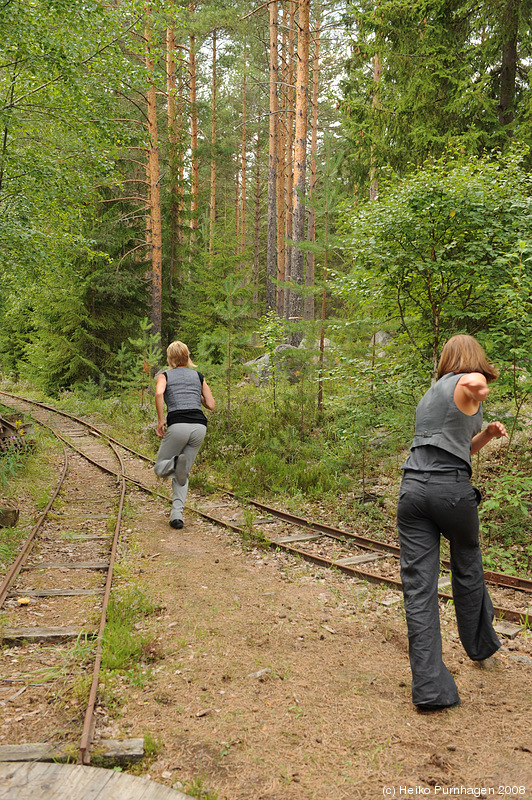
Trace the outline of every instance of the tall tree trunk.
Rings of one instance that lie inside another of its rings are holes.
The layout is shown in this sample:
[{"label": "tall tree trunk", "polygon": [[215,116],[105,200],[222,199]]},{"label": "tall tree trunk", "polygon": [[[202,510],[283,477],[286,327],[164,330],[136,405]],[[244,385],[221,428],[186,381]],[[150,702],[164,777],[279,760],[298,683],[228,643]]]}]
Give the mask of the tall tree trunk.
[{"label": "tall tree trunk", "polygon": [[166,60],[167,78],[167,107],[169,151],[169,182],[170,204],[170,254],[169,277],[169,294],[172,299],[175,282],[177,254],[179,237],[179,189],[178,166],[178,126],[176,108],[177,86],[175,52],[175,31],[170,26],[167,30],[167,56]]},{"label": "tall tree trunk", "polygon": [[[372,103],[373,107],[374,130],[376,126],[378,110],[380,106],[379,94],[379,90],[382,72],[382,63],[379,54],[376,54],[373,59],[373,69],[374,91],[373,99]],[[370,200],[377,199],[379,187],[379,182],[376,163],[374,143],[372,144],[370,154]]]},{"label": "tall tree trunk", "polygon": [[[316,237],[316,212],[312,202],[315,198],[317,182],[317,165],[316,161],[318,134],[318,105],[319,83],[319,67],[321,20],[321,10],[318,9],[315,29],[312,83],[312,96],[311,105],[312,109],[311,122],[311,142],[310,165],[309,198],[311,202],[308,223],[308,241],[315,242]],[[315,253],[310,250],[307,254],[305,285],[309,289],[315,286]],[[304,306],[304,320],[314,320],[314,294],[310,293],[305,297]]]},{"label": "tall tree trunk", "polygon": [[253,272],[253,316],[258,318],[259,308],[260,259],[261,198],[260,162],[261,160],[261,117],[259,112],[255,150],[255,210]]},{"label": "tall tree trunk", "polygon": [[152,333],[161,340],[162,318],[162,226],[161,222],[159,158],[157,120],[156,93],[154,79],[154,67],[150,51],[151,32],[148,22],[149,6],[146,10],[146,24],[145,28],[146,48],[145,64],[150,77],[147,99],[148,126],[150,143],[149,148],[149,175],[150,197],[152,278],[151,285],[151,311]]},{"label": "tall tree trunk", "polygon": [[[287,241],[292,239],[293,213],[294,158],[293,158],[295,94],[295,43],[296,11],[296,0],[290,0],[289,9],[288,49],[287,62],[287,102],[286,125],[286,158],[285,167],[286,171],[285,188],[285,205],[286,209],[285,220],[285,237]],[[287,246],[285,250],[285,281],[289,281],[291,277],[291,248]],[[284,316],[288,318],[290,311],[290,289],[285,287],[284,296]]]},{"label": "tall tree trunk", "polygon": [[[190,94],[190,137],[191,159],[191,201],[190,240],[190,249],[189,260],[192,260],[193,254],[195,235],[198,225],[197,215],[199,203],[199,164],[197,152],[198,140],[197,101],[196,76],[196,60],[195,55],[196,39],[195,35],[191,34],[190,39],[189,66]],[[191,3],[189,8],[192,15],[195,9],[195,3]]]},{"label": "tall tree trunk", "polygon": [[9,121],[12,113],[14,97],[14,92],[16,81],[16,72],[18,65],[18,60],[14,63],[10,81],[10,86],[8,95],[9,99],[6,105],[7,112],[4,118],[4,125],[2,137],[2,146],[0,156],[0,191],[2,190],[7,152],[9,129]]},{"label": "tall tree trunk", "polygon": [[[306,166],[306,148],[308,96],[309,56],[309,34],[310,0],[300,0],[299,6],[298,29],[298,56],[296,78],[296,107],[294,160],[295,164],[294,177],[294,209],[292,238],[293,242],[291,261],[291,278],[293,285],[299,285],[302,291],[303,275],[304,252],[299,246],[305,238]],[[303,306],[301,291],[295,289],[291,292],[290,305],[290,317],[295,320],[301,319]],[[298,344],[302,337],[302,333],[294,333],[290,338],[292,344]]]},{"label": "tall tree trunk", "polygon": [[235,159],[235,208],[234,231],[234,238],[235,242],[234,247],[234,252],[237,257],[240,249],[239,237],[240,229],[240,172],[238,158],[237,156]]},{"label": "tall tree trunk", "polygon": [[285,191],[286,134],[287,99],[286,92],[287,70],[286,46],[287,36],[286,31],[287,27],[286,22],[287,13],[286,6],[283,10],[283,28],[281,54],[282,52],[279,98],[279,113],[277,149],[277,193],[276,197],[277,213],[277,281],[278,279],[276,306],[278,316],[284,316],[284,288],[283,284],[285,280],[285,222],[286,214]]},{"label": "tall tree trunk", "polygon": [[500,91],[498,109],[499,121],[501,125],[505,127],[512,124],[514,117],[514,106],[518,57],[517,50],[517,43],[519,16],[519,6],[520,0],[507,0],[504,11],[503,22],[502,64],[500,82]]},{"label": "tall tree trunk", "polygon": [[217,39],[216,29],[213,33],[212,54],[212,99],[211,122],[211,162],[210,185],[210,216],[209,239],[209,250],[211,266],[214,252],[214,242],[216,215],[216,157],[215,153],[217,132],[217,74],[216,69],[217,63],[217,55],[216,51]]},{"label": "tall tree trunk", "polygon": [[270,45],[269,78],[269,151],[268,168],[267,255],[266,296],[266,306],[269,311],[276,307],[276,288],[273,281],[277,274],[276,230],[277,175],[276,171],[278,124],[278,97],[277,93],[278,73],[278,52],[277,48],[278,34],[278,5],[277,0],[271,0],[269,7]]},{"label": "tall tree trunk", "polygon": [[240,252],[244,254],[246,239],[246,200],[247,186],[246,182],[247,178],[247,161],[246,157],[247,145],[247,92],[246,69],[246,56],[244,51],[243,75],[242,80],[242,130],[241,153],[241,202],[240,225]]},{"label": "tall tree trunk", "polygon": [[[184,148],[185,141],[184,124],[185,112],[184,89],[184,82],[186,67],[186,63],[184,55],[181,51],[178,57],[178,87],[177,110],[177,169],[178,191],[178,218],[177,222],[178,238],[181,252],[180,261],[183,262],[184,232],[184,223],[185,201],[184,191],[185,187],[184,180]],[[178,277],[182,279],[182,265],[178,272]]]}]

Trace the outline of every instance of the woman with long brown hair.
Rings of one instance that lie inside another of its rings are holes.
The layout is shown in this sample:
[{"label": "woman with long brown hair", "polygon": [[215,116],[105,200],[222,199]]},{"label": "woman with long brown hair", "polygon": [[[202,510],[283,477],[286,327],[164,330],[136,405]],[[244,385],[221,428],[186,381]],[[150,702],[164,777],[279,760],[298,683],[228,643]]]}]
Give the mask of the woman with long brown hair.
[{"label": "woman with long brown hair", "polygon": [[415,433],[409,456],[403,465],[403,476],[400,490],[397,517],[401,551],[401,574],[408,631],[413,702],[420,711],[433,711],[460,705],[460,700],[455,681],[443,662],[438,601],[438,581],[440,565],[440,535],[450,542],[453,596],[459,636],[468,655],[473,661],[484,662],[501,646],[492,624],[493,606],[485,584],[478,534],[479,530],[478,509],[481,494],[471,483],[471,457],[492,439],[507,436],[504,424],[492,421],[482,432],[482,403],[490,392],[488,384],[497,379],[498,371],[489,364],[482,348],[473,337],[461,334],[451,338],[442,348],[436,382],[425,394],[417,406]]}]

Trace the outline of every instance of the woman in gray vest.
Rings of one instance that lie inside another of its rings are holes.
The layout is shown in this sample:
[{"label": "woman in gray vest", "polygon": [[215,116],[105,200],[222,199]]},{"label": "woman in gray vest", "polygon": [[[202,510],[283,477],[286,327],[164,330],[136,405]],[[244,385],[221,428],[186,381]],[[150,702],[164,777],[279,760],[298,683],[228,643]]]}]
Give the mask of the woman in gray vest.
[{"label": "woman in gray vest", "polygon": [[[156,432],[162,439],[154,468],[156,475],[160,477],[171,477],[173,486],[173,501],[170,516],[170,526],[179,529],[183,527],[183,511],[188,488],[188,477],[193,464],[205,437],[207,420],[201,406],[214,411],[215,403],[211,391],[204,379],[203,375],[195,370],[187,346],[179,341],[174,341],[167,347],[167,360],[170,368],[157,376],[155,402],[158,420]],[[166,432],[163,401],[167,406]]]},{"label": "woman in gray vest", "polygon": [[404,464],[397,514],[401,554],[401,571],[409,644],[409,655],[412,674],[412,700],[420,711],[433,711],[459,705],[460,701],[455,681],[443,662],[438,600],[438,581],[440,565],[440,534],[450,541],[453,598],[459,635],[467,654],[473,661],[484,662],[501,646],[493,627],[493,607],[485,583],[478,534],[479,530],[478,509],[481,494],[471,483],[471,457],[492,439],[508,435],[501,422],[492,422],[482,431],[482,404],[489,392],[488,384],[496,379],[498,372],[489,364],[481,347],[472,336],[456,335],[444,345],[438,367],[437,380],[417,405],[415,434],[410,454]]}]

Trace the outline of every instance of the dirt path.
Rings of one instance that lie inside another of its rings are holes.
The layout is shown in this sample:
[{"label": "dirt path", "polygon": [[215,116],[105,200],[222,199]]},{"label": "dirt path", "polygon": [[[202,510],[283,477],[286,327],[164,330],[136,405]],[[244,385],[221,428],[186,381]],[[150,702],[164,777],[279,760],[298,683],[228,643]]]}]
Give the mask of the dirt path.
[{"label": "dirt path", "polygon": [[457,637],[452,608],[443,610],[444,659],[456,678],[464,705],[438,714],[419,715],[411,706],[405,623],[401,604],[390,590],[371,588],[270,551],[245,551],[232,535],[188,512],[182,532],[169,528],[164,503],[136,494],[131,501],[131,546],[126,559],[136,581],[165,606],[161,614],[142,625],[154,635],[156,651],[163,657],[152,666],[153,676],[146,688],[114,687],[123,704],[115,719],[109,719],[104,734],[109,737],[149,735],[162,746],[149,771],[152,779],[187,790],[202,787],[208,800],[352,800],[382,797],[480,795],[532,798],[532,635],[506,643],[493,670],[479,670],[465,655]]}]

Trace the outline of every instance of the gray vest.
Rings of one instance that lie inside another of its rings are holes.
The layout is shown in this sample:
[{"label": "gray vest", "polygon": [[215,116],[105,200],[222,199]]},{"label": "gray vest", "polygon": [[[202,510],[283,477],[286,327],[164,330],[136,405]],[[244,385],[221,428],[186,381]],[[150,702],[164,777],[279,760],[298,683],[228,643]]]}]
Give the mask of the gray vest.
[{"label": "gray vest", "polygon": [[454,401],[453,395],[456,385],[462,374],[448,373],[438,380],[426,393],[420,401],[416,410],[416,421],[415,434],[412,447],[430,445],[438,447],[464,460],[467,464],[471,465],[471,444],[473,436],[481,430],[483,417],[482,404],[474,415],[470,416],[459,410]]},{"label": "gray vest", "polygon": [[167,382],[164,397],[168,412],[196,409],[201,409],[202,382],[197,371],[185,367],[181,368],[170,369],[166,371],[166,376]]}]

